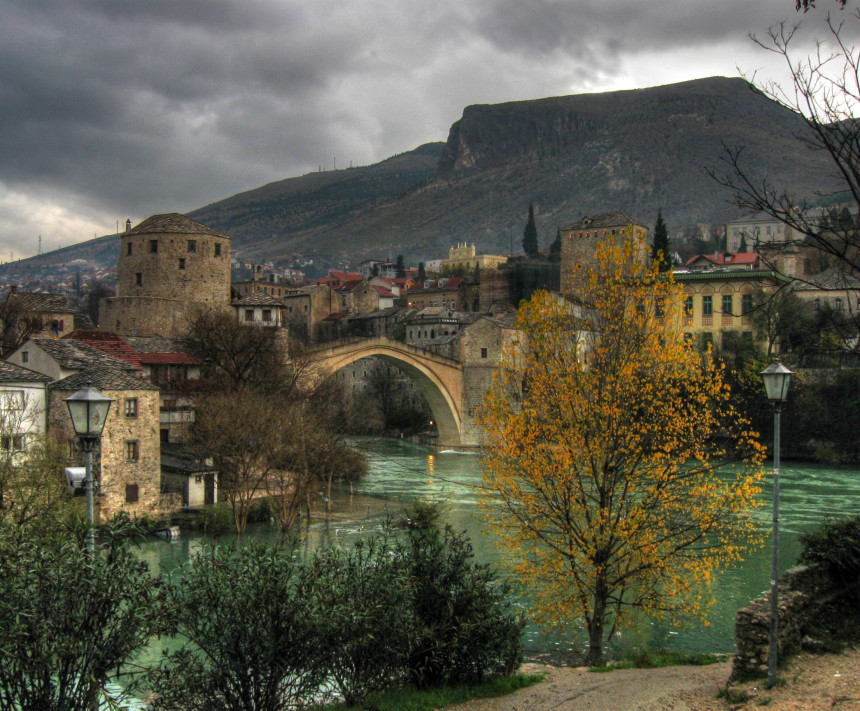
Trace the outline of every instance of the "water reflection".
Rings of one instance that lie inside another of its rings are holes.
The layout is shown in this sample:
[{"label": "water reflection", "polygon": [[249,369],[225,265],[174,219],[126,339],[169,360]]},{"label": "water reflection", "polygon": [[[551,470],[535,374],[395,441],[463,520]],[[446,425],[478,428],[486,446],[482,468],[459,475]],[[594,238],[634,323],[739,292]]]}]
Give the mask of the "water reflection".
[{"label": "water reflection", "polygon": [[[431,453],[427,448],[398,440],[376,439],[355,442],[367,452],[371,466],[367,478],[356,484],[352,496],[346,487],[333,491],[333,511],[329,519],[313,519],[304,548],[308,552],[320,545],[343,544],[380,531],[387,517],[399,515],[412,500],[419,499],[440,504],[445,522],[470,536],[478,561],[499,565],[502,554],[476,504],[482,475],[479,455],[450,452]],[[768,588],[770,576],[769,536],[764,545],[741,564],[725,569],[713,581],[712,592],[715,602],[709,615],[709,625],[694,623],[683,629],[645,621],[633,630],[625,630],[616,642],[614,653],[646,646],[688,652],[731,652],[734,647],[734,622],[736,611]],[[786,570],[795,563],[799,550],[798,534],[815,528],[826,518],[855,512],[860,498],[860,471],[788,464],[781,471],[781,567]],[[548,635],[531,624],[526,630],[526,645],[530,655],[549,654],[558,659],[581,650],[585,637],[572,625]],[[203,539],[185,534],[176,541],[146,544],[140,553],[153,565],[168,571],[183,563],[203,545]],[[762,494],[761,529],[770,531],[770,485],[768,481]],[[251,536],[273,541],[278,537],[273,526],[255,523],[248,528]]]}]

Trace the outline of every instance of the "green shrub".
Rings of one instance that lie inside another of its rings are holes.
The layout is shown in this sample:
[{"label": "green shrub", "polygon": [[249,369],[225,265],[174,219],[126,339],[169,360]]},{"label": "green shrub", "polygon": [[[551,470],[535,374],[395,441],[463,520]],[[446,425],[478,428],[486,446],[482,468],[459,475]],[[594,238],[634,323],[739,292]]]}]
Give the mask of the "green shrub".
[{"label": "green shrub", "polygon": [[856,581],[860,575],[860,515],[826,521],[819,529],[799,536],[802,548],[798,561],[803,564],[823,566],[834,580],[844,583]]},{"label": "green shrub", "polygon": [[164,628],[161,582],[150,574],[148,566],[120,544],[126,537],[123,533],[106,530],[109,545],[88,551],[88,536],[64,535],[51,540],[20,539],[19,532],[0,529],[0,647],[3,651],[3,662],[0,666],[0,709],[43,709],[47,711],[89,711],[100,701],[110,705],[122,701],[127,692],[108,693],[104,687]]},{"label": "green shrub", "polygon": [[524,621],[511,602],[510,591],[487,566],[474,563],[472,547],[465,534],[457,534],[447,525],[443,531],[431,526],[426,528],[410,527],[398,544],[398,555],[405,565],[413,587],[411,639],[407,663],[410,682],[419,688],[449,684],[479,682],[490,676],[513,673],[519,665],[522,657],[521,633]]},{"label": "green shrub", "polygon": [[309,602],[299,589],[294,550],[254,543],[236,548],[210,547],[199,554],[170,581],[167,598],[175,620],[175,630],[188,641],[179,649],[165,654],[160,666],[150,672],[149,681],[155,696],[151,706],[154,710],[213,711],[281,711],[307,701],[316,695],[324,679],[320,646],[317,642]]},{"label": "green shrub", "polygon": [[302,595],[312,603],[316,643],[323,649],[324,663],[328,677],[348,704],[357,704],[373,692],[398,686],[402,682],[410,639],[411,613],[411,586],[400,562],[394,557],[386,539],[368,539],[347,548],[334,548],[318,552],[303,571]]},{"label": "green shrub", "polygon": [[266,496],[255,500],[250,507],[247,519],[248,522],[261,523],[269,523],[273,518],[270,501]]},{"label": "green shrub", "polygon": [[199,524],[204,533],[216,537],[222,536],[235,530],[233,519],[233,514],[231,509],[225,502],[220,502],[213,505],[203,508],[199,515]]}]

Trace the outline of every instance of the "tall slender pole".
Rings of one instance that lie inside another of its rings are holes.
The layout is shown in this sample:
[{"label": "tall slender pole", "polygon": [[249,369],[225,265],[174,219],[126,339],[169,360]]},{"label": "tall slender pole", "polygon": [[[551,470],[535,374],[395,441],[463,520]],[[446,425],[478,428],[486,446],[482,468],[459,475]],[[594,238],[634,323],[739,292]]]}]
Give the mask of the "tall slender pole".
[{"label": "tall slender pole", "polygon": [[777,401],[775,405],[774,424],[774,452],[773,456],[774,464],[773,491],[772,540],[771,592],[768,664],[768,687],[773,688],[776,682],[778,647],[779,618],[778,609],[778,591],[779,557],[778,553],[779,539],[779,487],[780,465],[780,429],[781,403]]},{"label": "tall slender pole", "polygon": [[87,537],[87,545],[88,551],[92,553],[95,549],[94,512],[94,492],[93,469],[92,465],[93,457],[92,452],[94,448],[85,445],[85,481],[86,503],[86,516],[88,528]]}]

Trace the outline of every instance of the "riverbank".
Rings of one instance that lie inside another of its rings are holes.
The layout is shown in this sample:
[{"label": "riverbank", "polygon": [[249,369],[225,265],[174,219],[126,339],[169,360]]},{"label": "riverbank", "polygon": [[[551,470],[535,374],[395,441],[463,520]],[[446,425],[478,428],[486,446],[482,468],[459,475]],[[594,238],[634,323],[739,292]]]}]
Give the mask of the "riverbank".
[{"label": "riverbank", "polygon": [[821,711],[832,708],[841,711],[860,711],[860,649],[852,649],[838,654],[811,655],[801,654],[791,659],[779,675],[784,682],[771,690],[765,689],[765,679],[726,687],[732,663],[724,662],[707,666],[680,666],[651,669],[621,669],[604,673],[594,673],[584,667],[574,668],[555,667],[531,663],[523,666],[522,672],[547,674],[543,682],[501,698],[475,700],[446,709],[447,711],[641,711],[749,711],[765,707],[770,711]]}]

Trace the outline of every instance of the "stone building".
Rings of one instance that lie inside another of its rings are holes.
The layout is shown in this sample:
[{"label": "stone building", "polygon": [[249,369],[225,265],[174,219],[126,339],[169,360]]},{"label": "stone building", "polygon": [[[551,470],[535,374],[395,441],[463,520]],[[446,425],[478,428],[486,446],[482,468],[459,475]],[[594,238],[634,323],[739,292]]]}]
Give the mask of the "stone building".
[{"label": "stone building", "polygon": [[284,324],[289,327],[290,337],[309,342],[319,342],[322,337],[323,323],[331,314],[339,312],[341,308],[341,300],[328,284],[318,285],[289,289],[282,298],[285,308],[283,316]]},{"label": "stone building", "polygon": [[284,313],[286,309],[283,301],[263,291],[259,291],[252,294],[233,301],[231,305],[236,313],[237,320],[242,324],[279,328],[284,326]]},{"label": "stone building", "polygon": [[464,242],[461,246],[458,242],[458,246],[449,248],[449,258],[441,260],[440,266],[442,270],[461,268],[467,271],[473,270],[477,267],[479,269],[487,269],[494,268],[508,260],[506,256],[500,255],[477,254],[476,249],[474,244],[468,245]]},{"label": "stone building", "polygon": [[17,286],[12,285],[6,300],[10,308],[14,303],[14,308],[6,310],[10,313],[14,313],[18,320],[17,326],[20,330],[27,329],[26,337],[41,336],[60,338],[71,332],[75,327],[75,312],[67,298],[63,294],[45,293],[19,292]]},{"label": "stone building", "polygon": [[648,259],[648,228],[642,223],[619,212],[613,212],[588,216],[579,221],[561,229],[561,263],[560,286],[562,293],[569,294],[575,293],[584,287],[584,272],[593,262],[597,244],[614,238],[619,241],[626,239],[637,239],[641,245],[637,258],[643,261]]},{"label": "stone building", "polygon": [[228,308],[230,300],[230,237],[180,214],[154,215],[132,229],[129,222],[121,239],[117,283],[117,296],[103,299],[100,304],[101,327],[123,335],[158,335],[177,338],[187,332],[188,321],[199,308]]},{"label": "stone building", "polygon": [[49,428],[62,440],[68,441],[71,464],[80,466],[84,456],[77,450],[77,442],[65,399],[87,384],[96,388],[113,400],[102,435],[100,451],[94,452],[94,476],[98,482],[97,505],[99,519],[106,520],[121,509],[133,515],[148,513],[158,514],[162,509],[159,425],[159,388],[139,378],[122,371],[102,366],[95,366],[52,383],[48,386],[49,396]]}]

